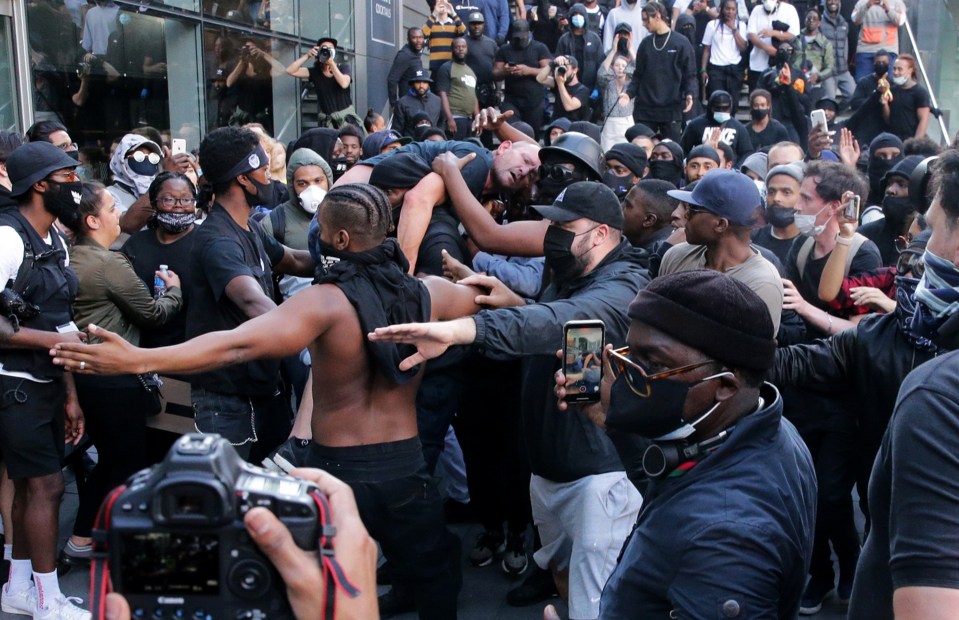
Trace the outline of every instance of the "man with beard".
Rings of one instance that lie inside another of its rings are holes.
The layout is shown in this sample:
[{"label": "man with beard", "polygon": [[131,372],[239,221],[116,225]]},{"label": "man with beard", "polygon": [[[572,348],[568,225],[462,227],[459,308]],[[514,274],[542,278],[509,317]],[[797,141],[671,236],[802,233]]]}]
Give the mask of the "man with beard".
[{"label": "man with beard", "polygon": [[[305,277],[313,275],[315,266],[307,251],[290,249],[263,232],[262,227],[251,219],[251,209],[271,187],[267,159],[254,132],[242,128],[228,127],[215,130],[206,136],[199,147],[205,175],[212,184],[216,200],[204,224],[196,231],[191,258],[193,278],[185,295],[191,300],[187,310],[187,337],[192,338],[209,332],[233,328],[276,307],[273,298],[272,271]],[[279,385],[279,361],[262,360],[196,375],[191,383],[197,430],[201,432],[221,434],[232,443],[243,458],[256,463],[287,438],[292,424],[289,402],[284,400]]]},{"label": "man with beard", "polygon": [[451,139],[462,140],[470,137],[473,118],[479,113],[479,107],[476,90],[478,82],[476,75],[466,62],[468,46],[465,38],[455,38],[452,44],[452,60],[442,65],[436,75],[436,90],[440,97],[445,118],[447,134]]},{"label": "man with beard", "polygon": [[767,225],[756,230],[752,235],[752,242],[769,250],[775,254],[783,265],[786,260],[791,246],[800,233],[795,223],[796,208],[800,197],[800,189],[804,176],[802,163],[793,163],[772,167],[765,176],[766,194],[766,202],[765,217]]},{"label": "man with beard", "polygon": [[430,91],[433,81],[425,70],[416,71],[408,83],[412,91],[400,98],[394,110],[393,127],[401,134],[407,136],[415,136],[415,126],[414,119],[418,113],[425,113],[432,126],[445,126],[443,106],[440,97]]},{"label": "man with beard", "polygon": [[544,88],[537,80],[537,76],[542,68],[550,64],[551,54],[544,44],[531,39],[530,27],[528,20],[515,20],[509,42],[498,49],[493,68],[493,79],[505,81],[503,111],[513,110],[519,118],[537,129],[543,126],[544,116]]},{"label": "man with beard", "polygon": [[729,145],[736,154],[736,163],[740,162],[754,150],[749,134],[745,126],[732,116],[733,110],[733,100],[731,94],[722,90],[716,90],[709,97],[705,113],[689,121],[682,136],[681,144],[685,152],[689,153],[694,147],[703,144],[713,145],[719,142]]},{"label": "man with beard", "polygon": [[[72,375],[47,362],[43,350],[62,342],[82,342],[83,338],[72,321],[72,306],[79,282],[70,267],[66,242],[53,225],[56,220],[74,224],[79,218],[81,183],[74,169],[80,164],[49,142],[31,142],[16,149],[5,162],[17,207],[6,208],[0,216],[0,311],[16,328],[12,334],[6,329],[0,337],[0,391],[4,395],[0,410],[0,450],[15,492],[13,516],[14,545],[9,578],[2,590],[3,611],[46,619],[89,620],[90,614],[71,603],[61,594],[56,569],[58,517],[64,483],[61,471],[65,440],[76,445],[84,434],[84,420],[76,396]],[[19,299],[26,303],[24,311],[16,314],[13,309]]]},{"label": "man with beard", "polygon": [[[576,619],[598,618],[600,592],[615,563],[615,556],[635,518],[642,498],[628,480],[610,439],[583,416],[560,412],[549,388],[566,320],[599,319],[605,323],[606,340],[619,346],[625,339],[626,317],[623,309],[647,280],[638,262],[639,254],[622,238],[623,212],[614,194],[607,188],[589,181],[570,184],[550,206],[533,207],[550,221],[543,244],[552,281],[533,304],[510,293],[499,309],[485,310],[470,318],[440,323],[414,323],[379,329],[369,336],[375,342],[404,342],[416,345],[418,351],[400,363],[401,370],[438,356],[454,345],[475,345],[496,358],[521,358],[524,364],[522,418],[533,477],[530,482],[534,518],[544,545],[533,557],[539,567],[552,570],[562,592],[568,580],[569,616]],[[446,154],[443,163],[456,165],[455,158]]]},{"label": "man with beard", "polygon": [[914,155],[899,161],[883,177],[884,194],[881,203],[884,217],[864,225],[858,231],[874,242],[878,246],[884,266],[895,265],[899,257],[899,251],[896,246],[898,238],[905,238],[917,212],[916,205],[920,200],[912,200],[909,194],[909,182],[911,174],[922,160],[922,156]]},{"label": "man with beard", "polygon": [[397,52],[387,77],[387,88],[390,107],[395,110],[400,97],[406,94],[409,81],[418,70],[423,70],[421,55],[425,42],[425,35],[420,27],[409,28],[407,35],[407,44]]},{"label": "man with beard", "polygon": [[348,123],[339,130],[340,148],[340,155],[347,165],[347,169],[358,162],[362,152],[362,145],[364,137],[359,127]]},{"label": "man with beard", "polygon": [[628,143],[622,143],[614,146],[605,152],[606,171],[603,175],[603,183],[612,189],[622,201],[630,190],[634,186],[649,172],[647,157],[645,150],[636,145]]}]

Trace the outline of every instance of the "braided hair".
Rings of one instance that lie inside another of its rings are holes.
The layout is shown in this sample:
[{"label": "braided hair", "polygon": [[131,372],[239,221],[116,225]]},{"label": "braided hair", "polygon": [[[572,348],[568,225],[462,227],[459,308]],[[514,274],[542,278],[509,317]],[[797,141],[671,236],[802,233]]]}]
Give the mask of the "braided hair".
[{"label": "braided hair", "polygon": [[348,231],[350,235],[360,240],[371,241],[382,240],[392,229],[392,210],[386,195],[383,191],[369,184],[348,184],[335,187],[327,193],[322,206],[324,217],[335,229]]}]

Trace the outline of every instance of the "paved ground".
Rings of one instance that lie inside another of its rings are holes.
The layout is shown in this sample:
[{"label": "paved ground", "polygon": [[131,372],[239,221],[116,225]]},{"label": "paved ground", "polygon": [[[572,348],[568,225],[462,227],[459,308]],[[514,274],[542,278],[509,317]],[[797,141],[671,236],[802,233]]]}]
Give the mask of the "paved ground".
[{"label": "paved ground", "polygon": [[[506,592],[519,583],[519,579],[509,577],[502,572],[497,563],[478,569],[469,565],[465,555],[472,547],[481,527],[475,524],[459,524],[452,527],[463,540],[464,554],[463,566],[464,586],[459,599],[459,620],[541,620],[543,604],[525,608],[514,608],[507,605],[505,598]],[[89,583],[86,573],[73,570],[61,578],[61,587],[67,596],[78,596],[86,602],[89,596]],[[72,527],[72,516],[75,512],[77,504],[76,490],[74,484],[69,484],[62,509],[61,544],[65,542]],[[833,602],[827,604],[821,613],[811,617],[817,620],[839,620],[845,618],[844,610]],[[0,620],[16,620],[24,617],[0,612]],[[414,613],[396,616],[397,620],[417,620]],[[557,605],[562,615],[566,607],[557,598],[551,602]]]}]

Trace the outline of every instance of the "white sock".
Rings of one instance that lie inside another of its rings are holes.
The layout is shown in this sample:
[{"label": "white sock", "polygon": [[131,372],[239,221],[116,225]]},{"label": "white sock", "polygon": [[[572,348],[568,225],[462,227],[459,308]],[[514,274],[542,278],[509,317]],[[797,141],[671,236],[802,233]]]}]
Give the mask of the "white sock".
[{"label": "white sock", "polygon": [[4,544],[3,559],[8,561],[12,559],[12,550],[13,546],[11,542],[10,544]]},{"label": "white sock", "polygon": [[10,569],[8,582],[9,584],[9,589],[16,588],[21,588],[30,583],[30,579],[33,573],[32,568],[32,562],[28,559],[23,560],[17,559],[10,559]]},{"label": "white sock", "polygon": [[37,607],[43,609],[48,608],[51,601],[58,597],[60,590],[57,572],[55,570],[49,573],[33,573],[34,580],[37,590]]}]

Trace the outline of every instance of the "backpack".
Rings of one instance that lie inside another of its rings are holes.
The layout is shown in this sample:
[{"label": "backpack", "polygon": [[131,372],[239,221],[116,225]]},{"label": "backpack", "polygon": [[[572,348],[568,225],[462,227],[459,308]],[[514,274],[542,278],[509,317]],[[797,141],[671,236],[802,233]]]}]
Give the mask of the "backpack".
[{"label": "backpack", "polygon": [[[807,237],[803,242],[797,254],[796,263],[800,280],[802,279],[804,271],[810,255],[815,244],[815,239],[812,237]],[[861,247],[868,240],[863,234],[855,233],[850,245],[850,249],[846,258],[844,268],[844,277],[848,277],[852,262]]]}]

